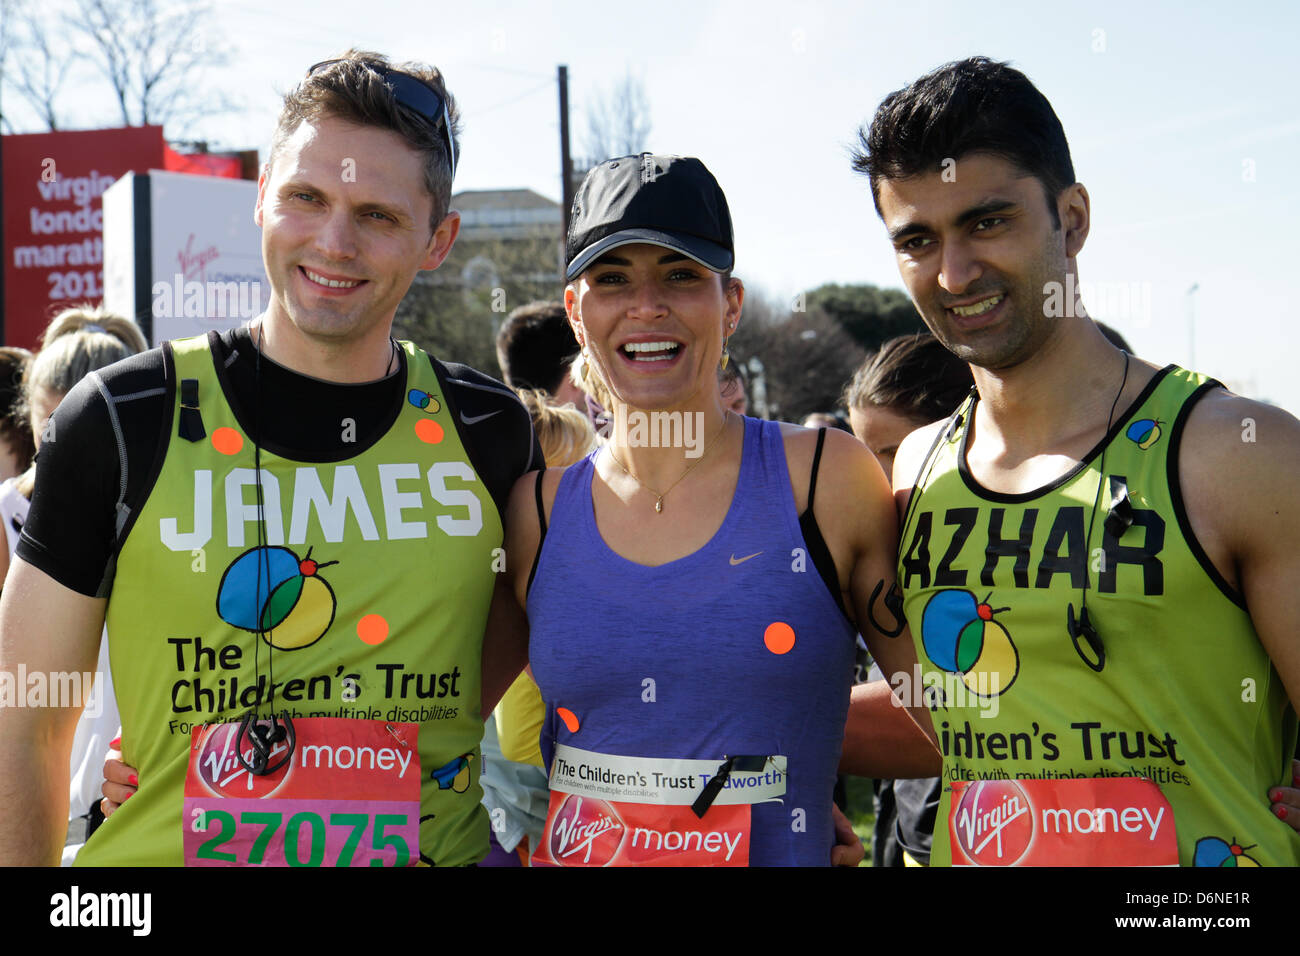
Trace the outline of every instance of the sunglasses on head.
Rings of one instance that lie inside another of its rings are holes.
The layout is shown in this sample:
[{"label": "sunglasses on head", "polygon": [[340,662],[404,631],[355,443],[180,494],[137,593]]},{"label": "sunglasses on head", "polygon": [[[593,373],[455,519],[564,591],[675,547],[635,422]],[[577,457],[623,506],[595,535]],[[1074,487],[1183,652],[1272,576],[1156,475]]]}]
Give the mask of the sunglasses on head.
[{"label": "sunglasses on head", "polygon": [[[435,131],[441,133],[447,146],[451,173],[454,179],[456,164],[455,148],[446,101],[441,95],[424,81],[404,72],[367,63],[367,67],[380,75],[392,93],[397,104],[415,114]],[[313,64],[306,75],[310,76],[343,60],[333,59]]]}]

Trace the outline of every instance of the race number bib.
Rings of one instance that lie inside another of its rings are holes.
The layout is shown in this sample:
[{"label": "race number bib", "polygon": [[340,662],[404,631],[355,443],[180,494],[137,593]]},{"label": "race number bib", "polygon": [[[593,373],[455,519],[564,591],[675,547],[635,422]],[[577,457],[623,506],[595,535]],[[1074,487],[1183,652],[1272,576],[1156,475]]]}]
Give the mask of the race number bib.
[{"label": "race number bib", "polygon": [[1109,777],[1105,778],[987,780],[953,783],[949,827],[953,865],[1018,866],[1177,866],[1179,862],[1172,808],[1155,783],[1140,777]]},{"label": "race number bib", "polygon": [[747,866],[749,858],[752,804],[782,798],[786,789],[786,757],[769,757],[762,771],[732,771],[701,818],[691,807],[717,773],[723,760],[681,760],[626,757],[598,754],[559,744],[552,763],[550,805],[542,839],[532,858],[533,865],[582,866]]},{"label": "race number bib", "polygon": [[[419,724],[331,718],[306,718],[293,721],[297,741],[291,749],[285,741],[274,746],[267,765],[274,766],[286,755],[290,758],[276,772],[260,776],[249,773],[236,757],[238,722],[194,728],[184,798],[184,853],[187,866],[405,866],[418,864],[421,772],[418,750]],[[241,748],[245,763],[253,764],[253,748],[245,736]]]}]

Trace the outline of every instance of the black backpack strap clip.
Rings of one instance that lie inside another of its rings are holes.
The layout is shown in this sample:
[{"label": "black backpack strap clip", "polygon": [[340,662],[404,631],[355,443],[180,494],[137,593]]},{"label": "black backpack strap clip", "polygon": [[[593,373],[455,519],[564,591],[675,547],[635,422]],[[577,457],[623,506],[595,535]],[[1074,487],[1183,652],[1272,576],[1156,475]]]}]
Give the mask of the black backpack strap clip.
[{"label": "black backpack strap clip", "polygon": [[181,404],[178,431],[180,437],[192,442],[199,442],[207,436],[199,407],[199,383],[197,379],[184,379],[180,381],[181,389]]}]

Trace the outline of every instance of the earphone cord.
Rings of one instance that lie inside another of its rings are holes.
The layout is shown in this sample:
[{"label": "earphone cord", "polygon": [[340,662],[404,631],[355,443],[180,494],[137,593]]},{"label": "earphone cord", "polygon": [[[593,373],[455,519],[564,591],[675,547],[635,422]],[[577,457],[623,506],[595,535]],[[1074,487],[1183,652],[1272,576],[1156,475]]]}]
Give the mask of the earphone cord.
[{"label": "earphone cord", "polygon": [[1129,368],[1129,354],[1124,350],[1124,366],[1121,384],[1115,395],[1111,406],[1103,439],[1106,443],[1103,447],[1099,470],[1099,478],[1093,506],[1091,511],[1085,545],[1085,583],[1081,591],[1081,618],[1086,606],[1087,591],[1091,588],[1091,579],[1088,558],[1092,553],[1091,542],[1097,509],[1100,502],[1103,488],[1106,483],[1105,460],[1109,444],[1108,438],[1114,419],[1114,413],[1126,385]]},{"label": "earphone cord", "polygon": [[[264,492],[262,483],[260,457],[262,397],[261,363],[263,342],[255,342],[256,351],[255,368],[255,394],[254,423],[255,433],[253,437],[255,481],[258,519],[257,525],[258,573],[255,597],[255,605],[260,615],[262,606],[263,584],[265,579],[266,594],[270,594],[269,559],[266,551],[267,543]],[[274,647],[269,629],[266,633],[268,648],[268,682],[270,689],[267,701],[271,720],[275,720],[273,656]],[[260,657],[261,634],[256,634],[255,639],[255,686],[260,685]],[[264,334],[263,328],[259,325],[259,333]],[[257,699],[260,704],[260,686]]]},{"label": "earphone cord", "polygon": [[973,398],[978,396],[978,387],[973,385],[966,398],[958,409],[954,411],[936,437],[918,474],[906,506],[903,525],[899,536],[900,548],[904,546],[907,532],[910,528],[913,515],[917,513],[920,498],[938,457],[938,450],[945,441],[951,441],[959,428],[964,424],[966,414],[973,415],[973,405],[968,413],[963,414],[961,410]]}]

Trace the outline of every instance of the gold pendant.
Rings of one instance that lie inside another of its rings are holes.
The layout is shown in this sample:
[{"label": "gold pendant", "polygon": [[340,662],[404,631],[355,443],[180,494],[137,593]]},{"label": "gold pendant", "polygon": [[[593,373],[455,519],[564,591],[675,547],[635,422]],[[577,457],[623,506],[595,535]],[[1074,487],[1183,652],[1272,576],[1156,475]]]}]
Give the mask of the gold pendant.
[{"label": "gold pendant", "polygon": [[662,501],[662,497],[657,497],[655,508],[656,513],[662,513],[663,508]]}]

